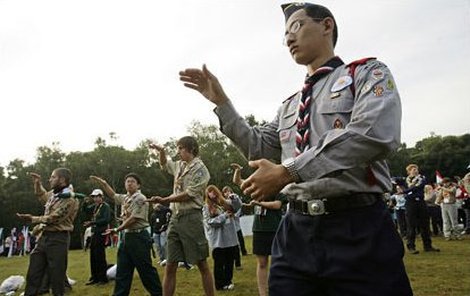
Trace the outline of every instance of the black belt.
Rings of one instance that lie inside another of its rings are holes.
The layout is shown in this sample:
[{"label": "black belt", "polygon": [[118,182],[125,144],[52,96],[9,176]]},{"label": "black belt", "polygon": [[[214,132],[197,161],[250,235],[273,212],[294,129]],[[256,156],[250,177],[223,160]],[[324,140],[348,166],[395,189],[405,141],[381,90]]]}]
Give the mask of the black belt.
[{"label": "black belt", "polygon": [[291,200],[289,203],[289,209],[301,214],[315,216],[319,215],[323,215],[354,209],[360,208],[372,205],[376,203],[382,196],[382,194],[370,193],[360,193],[351,195],[332,198],[317,199],[313,199],[308,201],[298,200]]}]

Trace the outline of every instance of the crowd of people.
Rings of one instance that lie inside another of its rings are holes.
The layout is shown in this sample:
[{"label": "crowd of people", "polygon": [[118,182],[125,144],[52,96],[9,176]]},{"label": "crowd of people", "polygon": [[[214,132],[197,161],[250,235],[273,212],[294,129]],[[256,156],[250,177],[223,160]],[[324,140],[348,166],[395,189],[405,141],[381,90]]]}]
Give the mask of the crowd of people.
[{"label": "crowd of people", "polygon": [[[384,193],[392,191],[392,180],[385,158],[401,144],[401,101],[392,73],[386,65],[374,58],[364,58],[346,64],[334,51],[338,38],[337,22],[329,9],[320,5],[308,3],[289,3],[281,5],[285,19],[284,43],[296,64],[304,65],[307,73],[302,89],[284,100],[273,120],[261,126],[252,126],[239,114],[217,78],[207,67],[186,69],[178,73],[184,86],[198,92],[215,106],[221,130],[241,151],[255,171],[245,179],[241,179],[241,166],[234,164],[234,183],[251,201],[244,205],[229,186],[221,189],[209,184],[211,174],[199,156],[199,147],[194,137],[183,137],[176,142],[179,160],[173,160],[160,145],[152,144],[148,147],[158,155],[161,168],[173,176],[173,193],[167,196],[144,196],[141,191],[142,179],[132,172],[125,176],[125,192],[119,194],[100,176],[89,176],[98,188],[92,192],[91,219],[85,223],[92,231],[90,247],[91,273],[89,285],[107,284],[102,273],[107,260],[103,255],[103,235],[119,233],[116,278],[113,295],[129,295],[135,268],[149,295],[174,295],[177,282],[177,269],[180,264],[197,266],[205,295],[212,296],[216,290],[235,290],[234,265],[242,268],[238,253],[246,253],[237,224],[237,214],[243,206],[253,207],[255,214],[253,226],[253,251],[257,259],[257,286],[260,295],[282,296],[287,295],[413,295],[403,261],[403,243],[383,198]],[[35,193],[45,205],[44,215],[17,214],[18,218],[36,225],[37,243],[31,253],[26,282],[25,296],[37,295],[41,290],[41,282],[46,274],[53,295],[64,295],[68,245],[79,203],[71,185],[71,172],[65,168],[56,168],[49,178],[51,191],[46,191],[41,185],[41,176],[31,172]],[[401,234],[406,233],[406,246],[411,254],[418,254],[415,243],[417,232],[422,236],[424,252],[440,252],[432,243],[424,189],[426,181],[414,163],[406,167],[408,175],[403,184],[398,184],[394,196],[398,225]],[[447,239],[460,238],[455,221],[456,188],[444,181],[436,190],[435,204],[440,205],[443,219],[442,231]],[[103,202],[103,193],[122,207],[119,227],[106,229],[107,207]],[[166,268],[162,282],[152,262],[152,225],[154,242],[158,245],[160,264]],[[168,211],[162,216],[150,216],[150,211],[167,205]],[[211,251],[214,263],[212,271],[207,260]],[[283,216],[282,209],[287,203],[288,209]]]},{"label": "crowd of people", "polygon": [[462,178],[455,175],[453,181],[450,177],[445,177],[435,183],[428,182],[424,176],[419,173],[418,165],[414,164],[410,164],[407,168],[408,176],[405,180],[398,178],[394,179],[395,188],[391,195],[387,195],[387,203],[393,219],[401,236],[407,240],[407,247],[411,254],[419,254],[414,243],[417,232],[421,235],[425,251],[439,251],[439,249],[433,248],[431,244],[431,235],[438,236],[444,236],[446,241],[455,240],[462,240],[462,235],[470,233],[470,172]]}]

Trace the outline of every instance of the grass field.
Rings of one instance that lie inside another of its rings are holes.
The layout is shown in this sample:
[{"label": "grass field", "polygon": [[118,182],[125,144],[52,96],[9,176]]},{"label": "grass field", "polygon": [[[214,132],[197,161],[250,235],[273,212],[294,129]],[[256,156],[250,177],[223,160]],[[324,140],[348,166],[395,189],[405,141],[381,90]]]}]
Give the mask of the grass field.
[{"label": "grass field", "polygon": [[[405,263],[415,296],[470,296],[470,237],[466,236],[463,241],[453,241],[447,242],[440,238],[433,238],[433,243],[441,249],[441,253],[426,253],[422,252],[418,255],[405,254]],[[70,295],[86,295],[90,296],[111,295],[113,288],[113,281],[104,286],[84,286],[89,276],[89,253],[79,250],[69,252],[69,261],[68,276],[77,281]],[[235,290],[219,292],[218,296],[224,294],[242,296],[257,295],[255,267],[256,263],[255,256],[249,255],[242,257],[243,270],[234,270],[234,276]],[[197,269],[190,270],[178,269],[176,295],[188,296],[204,294],[200,283],[200,276]],[[0,260],[0,282],[11,275],[25,275],[28,264],[28,257],[3,258],[3,256]],[[135,272],[131,295],[149,295],[143,287],[137,274]],[[116,259],[116,249],[107,249],[108,263],[114,263]],[[246,241],[249,253],[251,250],[251,237],[247,237]],[[158,271],[161,279],[164,275],[163,268],[158,266]],[[417,240],[418,250],[422,243]]]}]

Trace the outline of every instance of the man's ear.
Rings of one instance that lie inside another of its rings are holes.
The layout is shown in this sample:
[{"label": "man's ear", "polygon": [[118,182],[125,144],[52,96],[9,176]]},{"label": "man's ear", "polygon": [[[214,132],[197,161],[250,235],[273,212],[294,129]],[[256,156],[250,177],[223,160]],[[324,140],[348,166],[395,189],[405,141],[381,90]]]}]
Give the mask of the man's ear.
[{"label": "man's ear", "polygon": [[326,17],[325,19],[324,17],[323,24],[325,29],[324,33],[325,35],[329,34],[333,35],[334,27],[335,25],[334,20],[330,17]]}]

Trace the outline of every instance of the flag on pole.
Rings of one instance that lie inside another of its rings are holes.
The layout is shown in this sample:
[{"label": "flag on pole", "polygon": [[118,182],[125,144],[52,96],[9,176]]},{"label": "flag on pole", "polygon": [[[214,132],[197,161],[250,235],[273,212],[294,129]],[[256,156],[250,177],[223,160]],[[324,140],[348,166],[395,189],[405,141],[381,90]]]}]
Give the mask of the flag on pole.
[{"label": "flag on pole", "polygon": [[29,230],[29,226],[23,226],[22,232],[24,237],[24,242],[23,249],[25,254],[30,252],[30,241]]},{"label": "flag on pole", "polygon": [[436,177],[436,184],[440,184],[442,182],[443,178],[439,171],[437,170],[435,171]]}]

